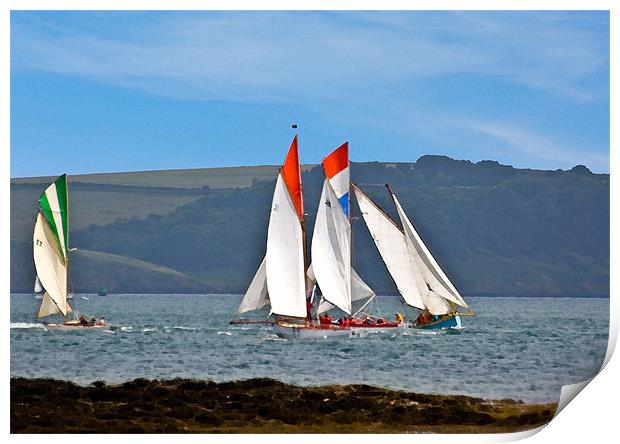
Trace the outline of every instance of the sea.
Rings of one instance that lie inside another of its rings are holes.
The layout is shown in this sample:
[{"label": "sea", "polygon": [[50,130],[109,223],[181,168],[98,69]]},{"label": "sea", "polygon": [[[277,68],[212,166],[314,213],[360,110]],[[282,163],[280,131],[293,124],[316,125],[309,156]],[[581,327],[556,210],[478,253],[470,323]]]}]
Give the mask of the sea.
[{"label": "sea", "polygon": [[[241,318],[236,312],[242,295],[114,295],[75,294],[72,303],[79,312],[97,317],[105,316],[112,325],[111,329],[62,331],[49,329],[33,320],[40,301],[31,294],[11,294],[10,376],[56,378],[87,384],[97,381],[119,383],[137,378],[195,378],[219,382],[265,377],[297,385],[365,384],[420,393],[459,394],[491,399],[509,398],[529,402],[557,402],[562,385],[577,383],[593,376],[600,369],[606,352],[609,328],[609,299],[563,298],[466,298],[477,316],[464,317],[462,330],[430,331],[405,329],[362,337],[310,339],[283,339],[266,325],[231,326],[229,320]],[[395,312],[404,312],[409,319],[413,314],[398,297],[376,297],[374,312],[393,320]],[[264,320],[269,312],[265,309],[241,317]]]}]

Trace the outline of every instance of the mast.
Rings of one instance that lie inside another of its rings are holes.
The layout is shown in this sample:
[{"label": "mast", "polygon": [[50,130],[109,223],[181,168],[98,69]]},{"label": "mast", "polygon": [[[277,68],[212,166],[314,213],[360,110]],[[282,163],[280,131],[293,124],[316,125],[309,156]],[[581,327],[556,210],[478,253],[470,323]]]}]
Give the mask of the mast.
[{"label": "mast", "polygon": [[[309,263],[307,253],[307,230],[303,205],[303,185],[301,173],[301,164],[298,157],[297,158],[298,167],[299,171],[299,175],[298,180],[299,180],[300,198],[300,210],[299,215],[302,231],[303,244],[304,266],[304,274],[306,274],[309,267]],[[298,150],[298,133],[294,132],[293,144],[295,145],[296,150]],[[292,124],[290,128],[294,130],[298,129],[298,124]]]},{"label": "mast", "polygon": [[[70,252],[69,243],[69,216],[70,218],[69,207],[70,209],[69,200],[68,178],[65,174],[66,194],[66,217],[67,223],[65,228],[66,232],[66,236],[67,242],[65,246],[66,250],[66,268],[67,290],[66,299],[68,307],[72,308],[69,302],[69,288],[70,284],[69,263],[69,250]],[[64,318],[66,322],[67,316],[65,313]]]}]

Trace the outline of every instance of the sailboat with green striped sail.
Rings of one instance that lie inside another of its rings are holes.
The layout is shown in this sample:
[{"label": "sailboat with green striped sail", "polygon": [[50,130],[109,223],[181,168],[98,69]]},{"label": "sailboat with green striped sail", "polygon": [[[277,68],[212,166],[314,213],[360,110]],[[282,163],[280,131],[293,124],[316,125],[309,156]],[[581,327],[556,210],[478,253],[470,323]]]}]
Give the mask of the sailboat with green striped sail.
[{"label": "sailboat with green striped sail", "polygon": [[[62,322],[54,323],[41,321],[49,327],[64,328],[102,328],[108,326],[103,317],[99,320],[82,316],[78,316],[68,300],[69,290],[69,223],[69,200],[66,174],[63,174],[45,189],[39,199],[39,209],[37,213],[33,236],[33,255],[36,272],[35,287],[43,291],[43,296],[37,314],[38,320],[47,319],[51,316],[56,315],[62,316]],[[73,313],[72,320],[68,317]]]}]

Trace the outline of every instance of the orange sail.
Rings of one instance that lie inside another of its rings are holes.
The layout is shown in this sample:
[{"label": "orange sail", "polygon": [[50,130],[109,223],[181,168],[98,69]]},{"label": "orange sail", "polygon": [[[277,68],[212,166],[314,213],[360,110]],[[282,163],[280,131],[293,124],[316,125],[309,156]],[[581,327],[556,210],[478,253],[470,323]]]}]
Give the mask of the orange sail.
[{"label": "orange sail", "polygon": [[296,134],[290,147],[281,171],[283,178],[300,220],[303,220],[303,196],[301,176],[301,171],[298,152],[298,139]]}]

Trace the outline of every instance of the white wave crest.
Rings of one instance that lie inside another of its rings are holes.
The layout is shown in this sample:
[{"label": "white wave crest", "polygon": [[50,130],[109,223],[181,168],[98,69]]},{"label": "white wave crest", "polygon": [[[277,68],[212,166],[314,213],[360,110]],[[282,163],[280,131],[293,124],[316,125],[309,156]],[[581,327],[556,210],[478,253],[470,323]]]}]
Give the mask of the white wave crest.
[{"label": "white wave crest", "polygon": [[27,329],[36,328],[40,329],[47,330],[47,329],[44,324],[38,323],[16,322],[10,324],[10,328],[13,329]]}]

